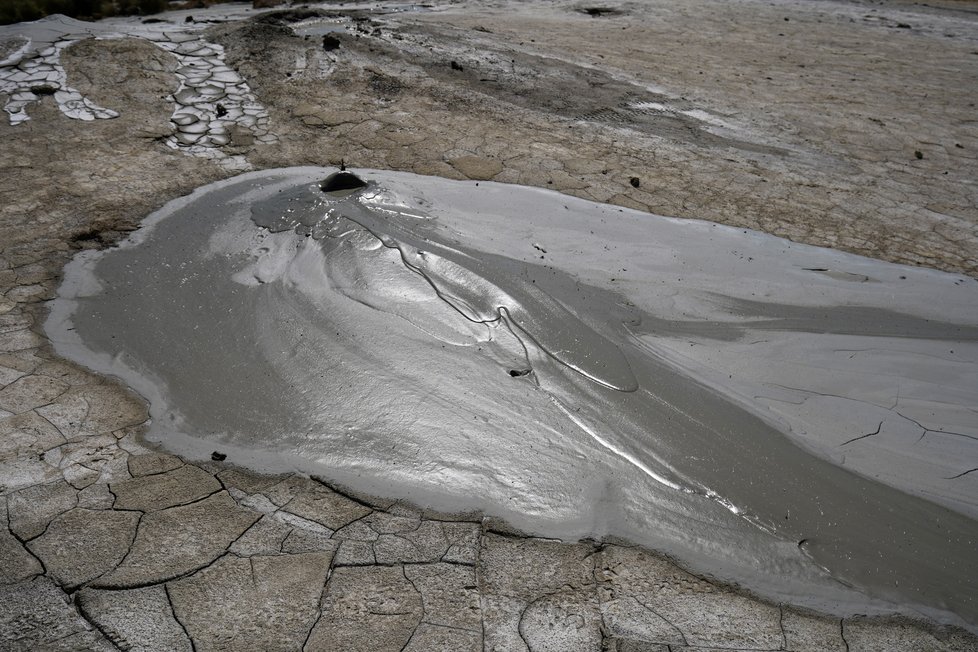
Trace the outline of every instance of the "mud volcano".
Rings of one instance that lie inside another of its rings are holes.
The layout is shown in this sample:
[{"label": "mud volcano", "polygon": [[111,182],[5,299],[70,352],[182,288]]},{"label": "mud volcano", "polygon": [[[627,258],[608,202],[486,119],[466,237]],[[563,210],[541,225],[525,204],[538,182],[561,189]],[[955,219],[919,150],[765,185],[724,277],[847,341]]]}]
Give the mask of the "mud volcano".
[{"label": "mud volcano", "polygon": [[151,438],[182,454],[203,457],[220,448],[231,462],[269,470],[300,469],[361,491],[406,498],[442,510],[479,509],[534,533],[568,538],[615,535],[673,555],[695,570],[745,586],[767,596],[841,613],[904,612],[975,627],[978,618],[973,578],[978,577],[978,472],[978,282],[953,275],[883,263],[710,223],[669,219],[528,188],[373,171],[329,177],[334,169],[292,168],[248,174],[204,188],[159,210],[121,248],[81,254],[70,266],[46,328],[60,353],[129,384],[151,402]]}]

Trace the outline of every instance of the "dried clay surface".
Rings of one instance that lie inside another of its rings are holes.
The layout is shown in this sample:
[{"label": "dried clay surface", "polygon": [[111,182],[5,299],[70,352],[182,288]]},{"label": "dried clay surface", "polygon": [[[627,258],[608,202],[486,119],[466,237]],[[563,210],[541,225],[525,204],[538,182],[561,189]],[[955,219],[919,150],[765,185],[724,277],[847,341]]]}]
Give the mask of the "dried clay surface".
[{"label": "dried clay surface", "polygon": [[242,8],[230,21],[202,10],[160,16],[192,42],[146,33],[151,25],[118,21],[96,36],[50,29],[51,44],[36,50],[13,26],[0,34],[0,98],[11,117],[0,128],[0,648],[20,650],[359,650],[974,650],[978,641],[963,629],[914,620],[822,615],[747,595],[624,541],[562,542],[524,536],[500,520],[476,514],[449,515],[346,491],[325,477],[258,474],[224,461],[190,462],[142,441],[148,405],[123,387],[58,358],[40,329],[67,262],[78,250],[116,243],[163,203],[242,169],[339,164],[528,185],[663,215],[706,219],[892,261],[941,269],[972,285],[978,275],[978,214],[974,82],[978,67],[978,21],[973,3],[737,2],[662,2],[441,2],[407,11],[328,5],[263,14]]}]

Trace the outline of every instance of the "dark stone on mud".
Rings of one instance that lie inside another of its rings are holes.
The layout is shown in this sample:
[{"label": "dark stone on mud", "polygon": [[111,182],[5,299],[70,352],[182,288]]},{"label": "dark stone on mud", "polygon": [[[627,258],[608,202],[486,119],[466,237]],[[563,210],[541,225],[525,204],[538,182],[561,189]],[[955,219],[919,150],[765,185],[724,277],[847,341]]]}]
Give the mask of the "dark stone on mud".
[{"label": "dark stone on mud", "polygon": [[640,179],[637,177],[631,177],[629,181],[631,186],[635,188],[639,188],[640,184]]},{"label": "dark stone on mud", "polygon": [[339,39],[332,35],[323,35],[323,47],[325,51],[333,51],[339,48],[341,43]]},{"label": "dark stone on mud", "polygon": [[522,369],[518,370],[514,369],[509,371],[510,376],[515,378],[518,377],[522,377],[526,376],[531,373],[532,369]]},{"label": "dark stone on mud", "polygon": [[214,450],[211,455],[212,461],[218,461],[218,462],[226,460],[227,455]]},{"label": "dark stone on mud", "polygon": [[452,70],[461,71],[465,70],[464,69],[457,61],[453,60],[452,60],[450,64]]}]

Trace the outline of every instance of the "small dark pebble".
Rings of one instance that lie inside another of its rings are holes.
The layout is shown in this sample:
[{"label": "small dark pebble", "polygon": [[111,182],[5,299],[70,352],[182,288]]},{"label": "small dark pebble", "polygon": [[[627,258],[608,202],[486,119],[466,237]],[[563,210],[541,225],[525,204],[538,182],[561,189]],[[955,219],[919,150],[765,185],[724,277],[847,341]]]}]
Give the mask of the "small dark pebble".
[{"label": "small dark pebble", "polygon": [[188,15],[185,19],[185,23],[191,23],[195,22],[193,17],[192,15]]},{"label": "small dark pebble", "polygon": [[227,455],[217,451],[213,451],[211,457],[211,459],[218,462],[223,461],[227,458]]},{"label": "small dark pebble", "polygon": [[216,107],[216,113],[217,117],[221,117],[226,116],[228,112],[226,108],[221,104],[217,104]]},{"label": "small dark pebble", "polygon": [[919,150],[915,150],[914,155],[918,160],[923,159],[923,153]]},{"label": "small dark pebble", "polygon": [[514,369],[509,371],[510,376],[515,378],[518,377],[522,377],[527,375],[531,373],[531,369],[522,369],[520,370]]},{"label": "small dark pebble", "polygon": [[632,187],[637,188],[640,186],[640,179],[637,177],[631,177],[629,182]]},{"label": "small dark pebble", "polygon": [[450,63],[451,69],[457,71],[462,71],[464,70],[463,66],[458,63],[457,61],[453,60]]}]

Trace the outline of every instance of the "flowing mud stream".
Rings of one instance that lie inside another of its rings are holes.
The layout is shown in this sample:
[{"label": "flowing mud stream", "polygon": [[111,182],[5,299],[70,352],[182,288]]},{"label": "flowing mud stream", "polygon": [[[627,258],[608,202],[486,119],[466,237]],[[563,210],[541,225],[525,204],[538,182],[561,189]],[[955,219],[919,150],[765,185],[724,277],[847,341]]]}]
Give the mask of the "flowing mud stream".
[{"label": "flowing mud stream", "polygon": [[151,401],[151,437],[178,452],[202,457],[219,448],[234,462],[268,470],[301,469],[366,492],[398,496],[444,510],[480,509],[530,532],[566,538],[617,535],[675,556],[694,569],[770,596],[839,613],[901,611],[974,627],[978,622],[974,577],[978,577],[978,415],[978,284],[972,279],[889,264],[709,223],[668,219],[534,189],[368,170],[366,186],[328,194],[319,184],[332,170],[296,168],[249,174],[208,186],[157,211],[121,248],[80,254],[71,265],[46,329],[60,353],[106,374],[117,375]]}]

